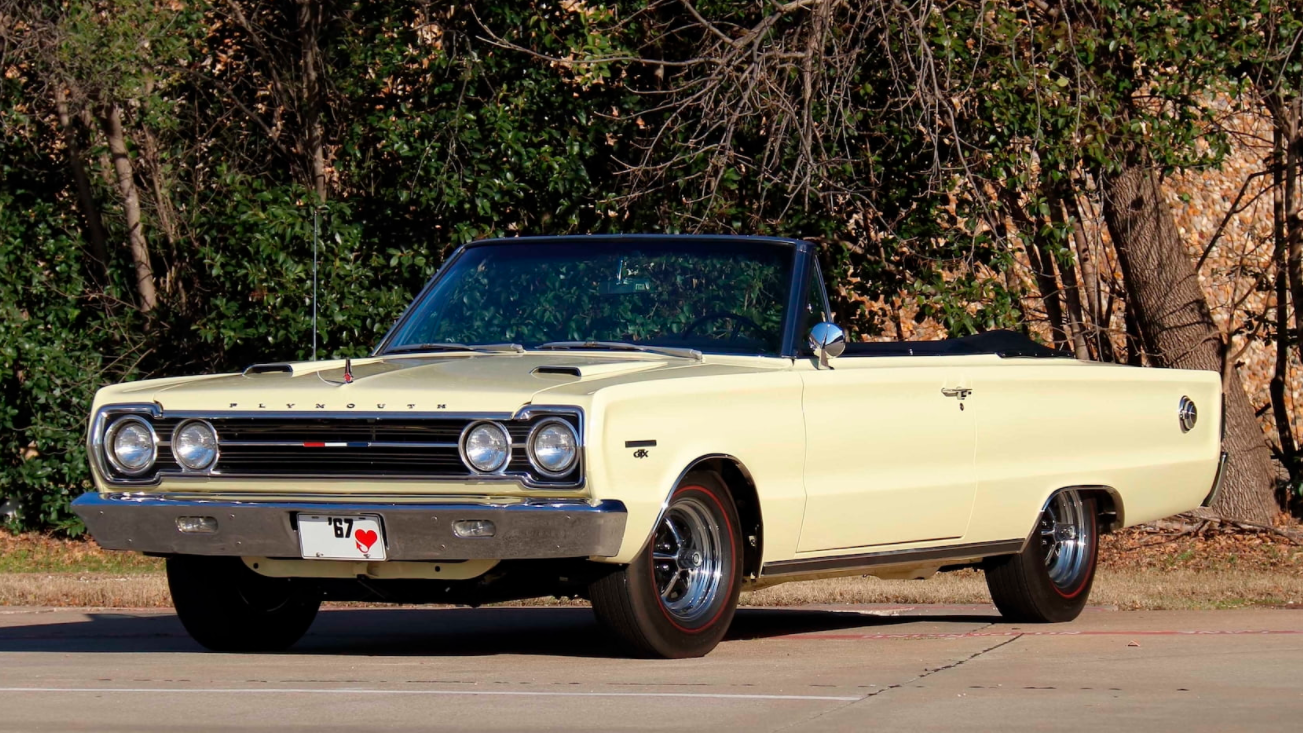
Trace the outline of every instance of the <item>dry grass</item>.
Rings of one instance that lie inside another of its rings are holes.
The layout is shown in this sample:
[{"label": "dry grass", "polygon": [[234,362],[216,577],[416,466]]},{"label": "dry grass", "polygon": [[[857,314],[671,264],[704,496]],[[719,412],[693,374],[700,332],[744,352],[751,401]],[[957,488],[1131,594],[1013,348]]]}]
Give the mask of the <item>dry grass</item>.
[{"label": "dry grass", "polygon": [[[1303,604],[1303,545],[1269,533],[1191,533],[1159,528],[1138,528],[1106,536],[1101,545],[1101,565],[1090,602],[1125,609],[1173,609],[1224,608],[1251,605]],[[60,540],[33,534],[15,535],[0,533],[0,605],[158,608],[171,607],[160,561],[131,554],[104,552],[89,542]],[[991,602],[981,572],[968,570],[936,576],[926,581],[885,581],[867,576],[787,584],[743,595],[742,604],[770,606],[859,603],[927,604],[983,604]],[[553,605],[573,602],[544,599],[522,602],[526,605]]]},{"label": "dry grass", "polygon": [[0,606],[59,606],[127,608],[161,608],[172,606],[165,577],[160,573],[109,574],[105,573],[0,573]]},{"label": "dry grass", "polygon": [[160,572],[163,561],[134,553],[105,551],[90,541],[57,538],[37,533],[13,534],[0,530],[0,573],[111,573],[122,574]]},{"label": "dry grass", "polygon": [[[1303,604],[1303,576],[1259,571],[1199,570],[1152,571],[1102,569],[1091,595],[1091,603],[1123,609],[1209,609],[1261,605]],[[878,603],[907,604],[985,604],[990,602],[983,577],[979,571],[962,571],[937,576],[927,581],[887,581],[869,577],[861,577],[790,583],[743,595],[742,605],[779,606]],[[108,574],[104,573],[0,573],[0,606],[54,606],[152,608],[171,607],[165,579],[161,573]],[[528,605],[568,605],[572,602],[547,600],[524,602]]]}]

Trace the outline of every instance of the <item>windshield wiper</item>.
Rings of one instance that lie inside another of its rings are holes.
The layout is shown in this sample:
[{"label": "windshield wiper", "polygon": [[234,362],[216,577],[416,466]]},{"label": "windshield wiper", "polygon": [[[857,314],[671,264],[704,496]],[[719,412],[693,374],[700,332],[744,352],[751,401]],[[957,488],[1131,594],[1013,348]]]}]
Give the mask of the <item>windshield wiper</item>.
[{"label": "windshield wiper", "polygon": [[407,344],[387,349],[381,356],[390,354],[424,352],[461,351],[468,351],[480,353],[525,353],[523,345],[512,343],[467,345],[458,343],[422,343],[420,344]]},{"label": "windshield wiper", "polygon": [[600,341],[558,341],[541,344],[537,348],[541,350],[611,350],[634,351],[651,353],[682,358],[689,358],[702,361],[702,353],[694,349],[645,345],[626,342]]}]

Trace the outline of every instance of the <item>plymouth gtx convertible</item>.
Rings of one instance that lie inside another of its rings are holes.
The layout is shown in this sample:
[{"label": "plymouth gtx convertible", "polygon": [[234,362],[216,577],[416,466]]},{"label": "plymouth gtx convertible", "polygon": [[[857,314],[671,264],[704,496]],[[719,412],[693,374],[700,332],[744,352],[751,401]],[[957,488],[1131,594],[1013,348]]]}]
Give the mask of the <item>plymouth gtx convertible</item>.
[{"label": "plymouth gtx convertible", "polygon": [[101,546],[164,557],[176,612],[195,641],[216,651],[283,650],[304,635],[324,599],[471,605],[549,595],[588,599],[601,622],[635,654],[659,657],[699,656],[714,648],[731,624],[741,589],[844,574],[915,580],[955,568],[981,567],[999,612],[1018,622],[1063,622],[1078,616],[1092,588],[1100,533],[1185,511],[1213,500],[1222,470],[1220,375],[1081,362],[1008,330],[932,342],[849,343],[834,322],[811,244],[775,238],[646,235],[477,241],[456,251],[367,358],[253,365],[240,373],[137,381],[103,388],[93,404],[87,441],[97,490],[78,499],[74,508]]}]

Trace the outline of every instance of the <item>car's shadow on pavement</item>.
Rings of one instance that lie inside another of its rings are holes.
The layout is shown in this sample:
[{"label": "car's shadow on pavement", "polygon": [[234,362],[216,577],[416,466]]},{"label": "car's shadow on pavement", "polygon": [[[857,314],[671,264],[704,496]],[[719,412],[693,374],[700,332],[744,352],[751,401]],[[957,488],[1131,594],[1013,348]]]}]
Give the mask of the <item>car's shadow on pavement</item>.
[{"label": "car's shadow on pavement", "polygon": [[[306,636],[287,654],[381,656],[471,656],[517,654],[574,657],[622,657],[627,655],[599,625],[588,607],[502,607],[481,609],[450,608],[334,609],[322,611]],[[0,652],[37,653],[191,653],[203,650],[188,637],[175,615],[124,612],[90,612],[76,621],[0,626]],[[726,639],[745,640],[827,632],[894,633],[890,628],[906,624],[989,623],[997,617],[958,612],[952,615],[918,614],[879,615],[835,610],[740,608]]]}]

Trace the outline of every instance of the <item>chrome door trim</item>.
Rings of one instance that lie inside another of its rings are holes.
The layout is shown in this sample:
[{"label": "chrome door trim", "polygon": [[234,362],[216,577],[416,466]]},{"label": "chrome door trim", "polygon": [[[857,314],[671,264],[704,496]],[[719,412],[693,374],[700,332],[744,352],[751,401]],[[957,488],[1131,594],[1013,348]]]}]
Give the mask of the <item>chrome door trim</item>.
[{"label": "chrome door trim", "polygon": [[813,574],[823,572],[872,568],[891,565],[901,565],[981,558],[1000,555],[1017,554],[1023,547],[1024,539],[1009,540],[941,546],[937,547],[894,550],[817,558],[777,561],[764,564],[760,577]]}]

